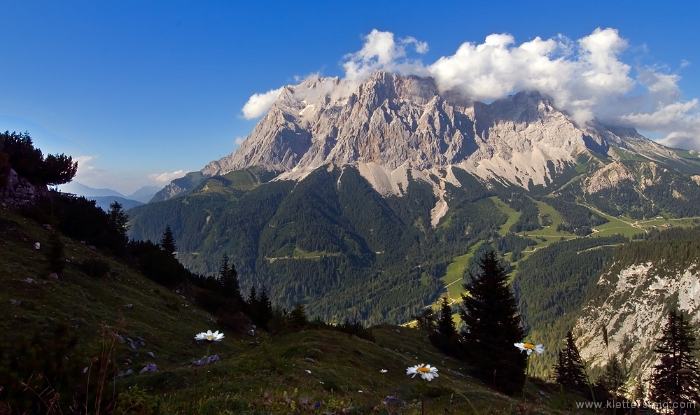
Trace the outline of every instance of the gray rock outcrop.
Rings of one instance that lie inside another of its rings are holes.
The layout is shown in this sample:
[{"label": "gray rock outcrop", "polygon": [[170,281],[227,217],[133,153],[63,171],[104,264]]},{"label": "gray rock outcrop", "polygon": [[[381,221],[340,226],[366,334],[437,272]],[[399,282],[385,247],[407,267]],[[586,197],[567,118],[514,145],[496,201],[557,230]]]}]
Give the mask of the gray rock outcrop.
[{"label": "gray rock outcrop", "polygon": [[24,207],[33,206],[40,198],[48,193],[48,191],[45,186],[36,186],[23,177],[19,176],[12,168],[6,176],[6,184],[0,187],[0,200],[9,205],[17,207]]}]

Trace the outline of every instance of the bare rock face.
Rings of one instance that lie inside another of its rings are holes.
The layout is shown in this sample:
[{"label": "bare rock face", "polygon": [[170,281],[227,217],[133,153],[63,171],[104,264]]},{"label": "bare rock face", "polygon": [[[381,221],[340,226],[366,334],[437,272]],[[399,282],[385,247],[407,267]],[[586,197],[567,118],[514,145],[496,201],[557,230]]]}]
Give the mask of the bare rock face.
[{"label": "bare rock face", "polygon": [[[360,84],[326,77],[310,79],[299,85],[285,87],[267,114],[258,124],[236,152],[206,166],[201,172],[211,176],[256,165],[284,171],[282,178],[299,179],[320,166],[332,163],[339,165],[369,163],[381,166],[389,178],[399,168],[425,172],[431,169],[458,166],[484,179],[499,178],[520,186],[545,185],[557,172],[574,163],[578,154],[590,152],[607,153],[612,145],[625,148],[647,148],[663,154],[665,148],[643,138],[632,129],[613,131],[597,124],[580,128],[564,113],[553,107],[550,100],[536,92],[523,92],[489,104],[469,101],[453,93],[440,93],[433,79],[377,72]],[[625,137],[633,137],[629,143]]]},{"label": "bare rock face", "polygon": [[609,164],[597,171],[591,176],[584,181],[583,186],[584,193],[593,194],[602,190],[617,187],[620,182],[627,181],[635,182],[636,176],[631,172],[619,161],[614,162]]},{"label": "bare rock face", "polygon": [[[608,127],[595,123],[581,127],[576,125],[569,116],[553,107],[550,99],[536,92],[521,92],[489,104],[471,101],[453,92],[440,92],[432,78],[406,76],[380,71],[361,82],[326,78],[311,78],[298,85],[284,87],[269,111],[234,153],[208,164],[198,174],[207,177],[255,166],[276,172],[276,180],[301,180],[314,170],[326,166],[354,165],[381,195],[403,195],[410,177],[430,183],[439,200],[432,212],[433,225],[446,214],[445,183],[460,186],[451,168],[458,167],[485,181],[496,180],[528,188],[534,185],[547,186],[557,174],[576,164],[581,154],[589,158],[595,153],[606,158],[619,159],[613,147],[641,154],[652,160],[678,158],[672,151],[641,136],[632,128]],[[629,177],[619,168],[603,174],[589,184],[589,191],[597,191]],[[174,181],[156,195],[152,201],[168,199],[189,190]],[[428,178],[438,178],[439,184]]]},{"label": "bare rock face", "polygon": [[[606,364],[608,355],[623,357],[625,366],[636,368],[642,379],[648,379],[652,369],[658,358],[653,351],[669,312],[675,304],[690,317],[690,323],[697,327],[700,322],[700,268],[697,263],[680,269],[668,269],[668,264],[655,264],[648,262],[635,264],[602,275],[598,283],[600,297],[591,299],[590,303],[584,306],[573,330],[582,358],[593,365],[601,367]],[[609,337],[608,348],[603,342],[602,327],[606,327]]]},{"label": "bare rock face", "polygon": [[183,192],[183,191],[188,190],[175,183],[176,182],[171,182],[162,189],[159,193],[163,193],[164,199],[172,198],[173,197]]},{"label": "bare rock face", "polygon": [[0,188],[0,200],[12,206],[21,207],[25,207],[34,205],[42,195],[47,193],[46,187],[36,186],[31,183],[23,177],[20,176],[11,168],[6,178],[6,184]]},{"label": "bare rock face", "polygon": [[[235,152],[217,161],[213,161],[200,171],[204,176],[219,175],[253,166],[281,172],[276,179],[300,180],[317,168],[329,165],[354,165],[381,195],[402,195],[408,182],[407,176],[430,183],[439,199],[431,214],[434,225],[446,214],[445,183],[461,186],[452,173],[452,167],[458,167],[486,181],[494,179],[527,188],[533,185],[547,186],[555,175],[576,164],[580,155],[619,158],[612,147],[622,148],[633,153],[641,153],[653,160],[657,157],[677,157],[673,152],[643,137],[631,128],[611,128],[595,123],[579,127],[564,113],[554,108],[549,98],[536,92],[521,92],[489,104],[471,101],[451,92],[440,92],[433,79],[377,72],[362,82],[341,81],[336,78],[312,78],[298,85],[285,87],[269,111]],[[598,191],[630,177],[621,166],[616,166],[589,183],[589,191]],[[173,196],[181,190],[173,188],[168,192]],[[428,178],[438,176],[439,184]]]}]

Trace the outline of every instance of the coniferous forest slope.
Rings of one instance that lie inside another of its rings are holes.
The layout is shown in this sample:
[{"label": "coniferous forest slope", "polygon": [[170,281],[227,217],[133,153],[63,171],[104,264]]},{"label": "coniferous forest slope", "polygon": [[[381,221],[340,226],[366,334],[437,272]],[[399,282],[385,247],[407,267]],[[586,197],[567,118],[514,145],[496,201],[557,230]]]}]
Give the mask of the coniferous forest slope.
[{"label": "coniferous forest slope", "polygon": [[[129,210],[132,238],[158,240],[167,224],[171,227],[178,243],[178,259],[192,271],[205,274],[216,271],[224,254],[231,256],[244,286],[265,285],[275,300],[289,308],[299,301],[330,322],[354,317],[373,324],[381,322],[404,323],[423,307],[437,300],[449,283],[454,288],[462,286],[447,268],[485,240],[513,264],[516,275],[529,270],[541,255],[550,255],[549,267],[559,266],[552,275],[571,285],[573,303],[559,303],[554,296],[550,307],[524,307],[527,322],[548,314],[550,319],[578,306],[590,281],[598,277],[606,260],[600,254],[610,249],[590,250],[595,259],[572,254],[581,250],[620,243],[647,228],[667,224],[692,224],[692,217],[700,216],[700,187],[692,177],[648,162],[614,161],[602,165],[635,173],[637,179],[619,181],[613,186],[587,172],[597,160],[591,159],[570,168],[559,183],[551,183],[549,188],[528,190],[495,182],[485,183],[457,167],[450,169],[461,186],[445,183],[445,196],[449,209],[434,228],[430,220],[437,200],[431,183],[410,178],[403,195],[380,196],[353,165],[319,168],[300,181],[283,180],[267,182],[260,169],[248,169],[203,179],[196,188],[183,195]],[[543,250],[553,242],[580,238],[581,249]],[[630,215],[614,215],[628,208]],[[616,197],[612,192],[635,197]],[[575,272],[584,273],[586,277],[574,277]]]}]

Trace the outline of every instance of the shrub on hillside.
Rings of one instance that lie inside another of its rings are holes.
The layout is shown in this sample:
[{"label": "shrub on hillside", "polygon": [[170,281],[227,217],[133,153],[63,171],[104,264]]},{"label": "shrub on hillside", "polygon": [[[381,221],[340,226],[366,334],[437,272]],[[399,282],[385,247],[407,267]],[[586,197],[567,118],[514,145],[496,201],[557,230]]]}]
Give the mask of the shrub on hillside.
[{"label": "shrub on hillside", "polygon": [[174,287],[188,279],[192,275],[189,271],[173,257],[162,251],[158,245],[150,241],[140,242],[135,242],[131,241],[128,246],[127,251],[136,266],[145,276],[159,284],[169,287]]},{"label": "shrub on hillside", "polygon": [[110,266],[106,261],[99,259],[95,258],[91,258],[86,260],[81,263],[80,267],[83,272],[89,276],[93,277],[98,278],[106,277],[110,270]]},{"label": "shrub on hillside", "polygon": [[84,394],[87,377],[82,370],[88,362],[75,352],[78,338],[69,334],[66,323],[60,323],[55,329],[52,336],[46,338],[38,330],[31,339],[22,338],[14,340],[5,335],[0,343],[0,385],[4,386],[0,391],[0,402],[5,402],[17,413],[62,413],[60,408],[68,408],[73,402],[87,402]]}]

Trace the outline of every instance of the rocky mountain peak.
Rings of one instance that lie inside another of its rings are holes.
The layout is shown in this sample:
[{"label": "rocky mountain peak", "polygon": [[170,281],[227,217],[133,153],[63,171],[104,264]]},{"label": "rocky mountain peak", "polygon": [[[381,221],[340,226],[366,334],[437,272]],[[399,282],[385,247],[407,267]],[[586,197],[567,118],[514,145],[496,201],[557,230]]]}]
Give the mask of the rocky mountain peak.
[{"label": "rocky mountain peak", "polygon": [[[581,131],[562,113],[553,108],[549,99],[536,92],[522,92],[490,104],[473,102],[453,94],[441,94],[432,78],[405,76],[379,71],[360,83],[334,78],[312,78],[296,86],[285,87],[268,113],[236,152],[206,167],[202,172],[206,174],[219,174],[253,165],[261,165],[286,171],[308,171],[325,164],[375,163],[391,171],[405,164],[420,170],[460,165],[482,177],[501,177],[526,187],[531,178],[535,184],[544,184],[544,177],[552,174],[545,169],[546,160],[554,161],[557,167],[570,160],[583,144]],[[523,151],[527,160],[514,160],[512,155]],[[533,155],[537,164],[529,165]]]},{"label": "rocky mountain peak", "polygon": [[[369,182],[382,194],[400,194],[398,183],[404,183],[409,172],[414,179],[424,179],[434,185],[436,195],[444,185],[427,180],[430,174],[457,166],[484,180],[494,179],[528,188],[532,185],[547,186],[554,176],[575,163],[578,156],[583,153],[615,158],[613,146],[667,157],[673,155],[669,150],[640,136],[634,131],[609,129],[595,122],[586,126],[577,126],[567,114],[555,108],[549,98],[535,91],[521,92],[490,103],[474,102],[454,92],[441,92],[433,79],[378,71],[362,82],[318,77],[310,78],[298,85],[284,87],[269,111],[235,152],[206,166],[200,173],[215,175],[254,166],[282,172],[278,178],[300,180],[315,169],[328,164],[357,166]],[[451,174],[435,174],[449,182]]]}]

